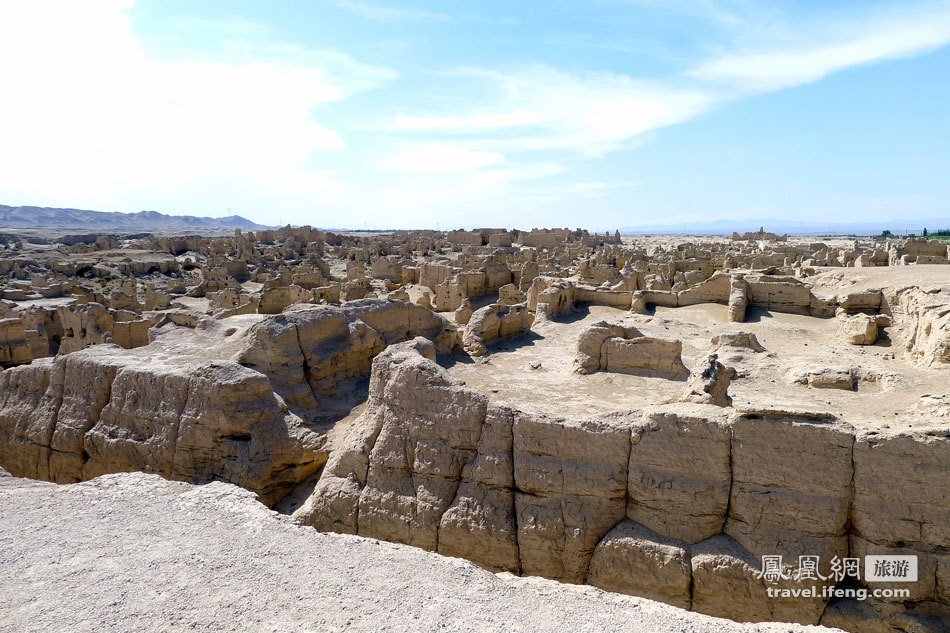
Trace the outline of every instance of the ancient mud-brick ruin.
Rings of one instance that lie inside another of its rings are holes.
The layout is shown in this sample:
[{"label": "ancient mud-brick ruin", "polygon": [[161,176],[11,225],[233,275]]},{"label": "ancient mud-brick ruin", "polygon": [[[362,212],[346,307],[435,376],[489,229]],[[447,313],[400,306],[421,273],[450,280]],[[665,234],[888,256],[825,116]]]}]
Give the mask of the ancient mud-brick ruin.
[{"label": "ancient mud-brick ruin", "polygon": [[[192,483],[227,481],[254,492],[262,503],[315,528],[402,543],[472,561],[486,569],[588,584],[734,620],[818,623],[857,632],[938,630],[950,616],[950,258],[945,240],[807,240],[758,231],[725,239],[593,235],[581,230],[406,232],[356,236],[291,227],[230,236],[96,235],[18,241],[0,252],[0,466],[14,476],[71,484],[111,473],[141,471]],[[801,556],[819,557],[820,585],[865,588],[865,578],[835,579],[832,561],[875,554],[915,554],[919,581],[892,585],[912,591],[895,599],[776,599],[769,590],[794,587]],[[764,574],[762,557],[782,555],[778,584]]]}]

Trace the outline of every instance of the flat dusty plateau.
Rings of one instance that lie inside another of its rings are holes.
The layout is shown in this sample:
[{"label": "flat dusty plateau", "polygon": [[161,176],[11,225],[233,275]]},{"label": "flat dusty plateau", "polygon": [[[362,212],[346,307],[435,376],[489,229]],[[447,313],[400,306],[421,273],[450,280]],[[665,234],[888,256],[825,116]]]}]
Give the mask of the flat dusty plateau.
[{"label": "flat dusty plateau", "polygon": [[741,624],[692,613],[656,602],[542,579],[492,574],[466,561],[371,539],[315,532],[263,507],[251,494],[222,482],[198,487],[139,474],[105,476],[87,483],[61,486],[0,477],[0,498],[6,518],[0,523],[0,564],[5,572],[0,601],[0,630],[24,632],[71,631],[165,631],[170,630],[275,632],[391,631],[645,631],[687,633],[762,631],[805,632],[821,627]]}]

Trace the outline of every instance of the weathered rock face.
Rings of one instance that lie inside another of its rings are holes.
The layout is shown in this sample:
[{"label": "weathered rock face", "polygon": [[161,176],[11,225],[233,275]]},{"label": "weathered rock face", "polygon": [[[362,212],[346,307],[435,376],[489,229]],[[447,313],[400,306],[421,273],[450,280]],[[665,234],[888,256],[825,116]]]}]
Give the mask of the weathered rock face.
[{"label": "weathered rock face", "polygon": [[945,291],[938,293],[928,292],[916,287],[885,291],[882,306],[886,306],[893,318],[895,325],[900,325],[903,332],[902,341],[904,347],[910,356],[923,365],[950,364],[950,299]]},{"label": "weathered rock face", "polygon": [[755,555],[780,554],[793,558],[803,555],[820,555],[825,562],[835,556],[847,556],[846,527],[852,492],[852,453],[853,435],[830,418],[773,411],[740,413],[732,422],[732,484],[729,516],[724,531]]},{"label": "weathered rock face", "polygon": [[430,550],[437,550],[439,525],[443,515],[454,500],[459,487],[463,467],[475,458],[486,413],[487,399],[451,380],[430,360],[415,356],[391,365],[382,396],[383,415],[380,430],[369,457],[366,481],[359,498],[359,531],[361,535],[410,544]]},{"label": "weathered rock face", "polygon": [[[388,396],[408,395],[391,391],[387,394],[386,389],[395,371],[400,369],[405,377],[410,375],[424,381],[427,377],[425,372],[434,373],[424,361],[434,361],[435,351],[431,343],[420,337],[412,341],[394,346],[374,359],[367,409],[348,430],[338,449],[333,452],[315,489],[314,493],[294,515],[299,520],[325,531],[355,534],[359,533],[358,519],[361,493],[367,482],[370,456],[377,442],[386,418]],[[398,418],[397,412],[390,412],[390,417]],[[454,386],[447,382],[442,387]]]},{"label": "weathered rock face", "polygon": [[517,414],[514,427],[514,451],[515,499],[522,573],[540,575],[568,582],[583,582],[591,555],[600,538],[623,517],[625,512],[626,466],[630,446],[629,427],[622,419],[607,418],[582,422],[549,419]]},{"label": "weathered rock face", "polygon": [[[950,438],[933,435],[912,435],[902,434],[884,437],[864,434],[856,439],[854,447],[854,485],[855,503],[852,518],[855,532],[868,540],[884,545],[923,543],[939,547],[947,547],[950,543],[950,499],[944,494],[950,484],[950,475],[945,467],[950,457]],[[914,468],[907,468],[906,464],[913,464]]]},{"label": "weathered rock face", "polygon": [[600,541],[593,553],[587,578],[587,583],[606,590],[649,598],[687,609],[691,608],[691,567],[689,547],[686,543],[657,534],[644,526],[628,520],[622,520]]},{"label": "weathered rock face", "polygon": [[739,543],[723,533],[705,540],[691,547],[692,595],[692,606],[694,610],[715,616],[746,621],[779,621],[817,624],[828,600],[820,597],[779,598],[768,594],[769,589],[799,589],[825,584],[820,581],[807,580],[797,584],[793,576],[776,582],[766,581],[762,573],[760,558],[752,554]]},{"label": "weathered rock face", "polygon": [[730,447],[731,437],[726,417],[719,408],[707,405],[679,404],[646,409],[633,428],[628,470],[627,517],[663,534],[692,544],[721,532],[726,519],[731,483]]},{"label": "weathered rock face", "polygon": [[408,543],[454,555],[464,555],[492,569],[513,570],[583,583],[589,558],[599,538],[623,516],[626,462],[629,451],[629,431],[612,422],[592,422],[566,426],[566,422],[535,418],[488,404],[484,396],[465,388],[423,355],[427,345],[420,340],[392,347],[375,359],[368,407],[352,430],[343,447],[333,454],[311,498],[294,516],[316,527]]},{"label": "weathered rock face", "polygon": [[461,481],[455,499],[443,515],[440,523],[438,552],[446,555],[466,558],[494,571],[520,571],[514,498],[514,468],[512,451],[514,412],[510,409],[489,404],[479,439],[476,456],[463,467]]},{"label": "weathered rock face", "polygon": [[904,433],[886,436],[863,434],[857,437],[854,444],[854,498],[850,518],[852,526],[851,543],[852,551],[871,554],[914,554],[918,556],[918,582],[914,583],[912,601],[938,601],[945,613],[950,602],[950,507],[950,474],[946,466],[950,457],[950,438],[934,434],[912,435]]}]

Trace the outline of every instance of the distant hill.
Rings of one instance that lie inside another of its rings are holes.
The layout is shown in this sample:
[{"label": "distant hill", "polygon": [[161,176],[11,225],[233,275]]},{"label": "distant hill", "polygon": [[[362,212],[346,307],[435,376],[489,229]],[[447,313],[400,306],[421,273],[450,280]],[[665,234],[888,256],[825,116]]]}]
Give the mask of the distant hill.
[{"label": "distant hill", "polygon": [[716,220],[678,224],[662,224],[619,227],[622,234],[635,234],[639,233],[731,235],[733,231],[744,233],[748,231],[756,231],[762,226],[766,231],[779,234],[788,233],[793,235],[878,235],[885,229],[891,230],[896,236],[906,232],[919,234],[925,228],[931,231],[950,228],[950,217],[923,219],[903,219],[897,218],[844,222],[829,222],[764,219]]},{"label": "distant hill", "polygon": [[237,215],[215,218],[184,215],[169,215],[154,211],[143,211],[131,213],[108,212],[63,208],[51,208],[28,206],[13,207],[0,204],[0,228],[39,229],[64,229],[130,231],[156,231],[160,230],[175,231],[230,230],[237,228],[244,230],[258,230],[268,228]]}]

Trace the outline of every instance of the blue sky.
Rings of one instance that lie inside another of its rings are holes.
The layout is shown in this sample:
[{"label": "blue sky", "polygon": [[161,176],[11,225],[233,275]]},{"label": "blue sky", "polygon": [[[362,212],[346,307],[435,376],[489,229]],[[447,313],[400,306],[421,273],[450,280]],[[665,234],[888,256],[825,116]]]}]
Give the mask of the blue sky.
[{"label": "blue sky", "polygon": [[293,223],[329,227],[579,226],[595,230],[744,218],[825,222],[950,217],[950,2],[757,2],[753,0],[644,0],[387,3],[361,0],[281,1],[98,0],[94,2],[0,2],[0,203],[212,215],[235,213],[266,224]]}]

